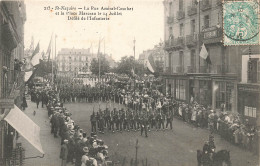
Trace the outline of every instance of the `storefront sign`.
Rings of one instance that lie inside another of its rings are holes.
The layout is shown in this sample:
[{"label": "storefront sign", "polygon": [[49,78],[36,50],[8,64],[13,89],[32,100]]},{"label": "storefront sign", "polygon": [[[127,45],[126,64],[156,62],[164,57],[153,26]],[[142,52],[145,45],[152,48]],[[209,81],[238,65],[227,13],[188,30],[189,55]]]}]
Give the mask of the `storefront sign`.
[{"label": "storefront sign", "polygon": [[196,80],[202,80],[207,81],[211,81],[211,78],[205,77],[195,77]]},{"label": "storefront sign", "polygon": [[204,32],[203,38],[205,39],[209,39],[214,38],[218,36],[217,30],[212,31]]},{"label": "storefront sign", "polygon": [[238,85],[238,90],[243,91],[254,92],[259,93],[260,91],[260,86],[245,85]]},{"label": "storefront sign", "polygon": [[9,109],[14,108],[14,100],[12,99],[0,99],[0,108],[2,108]]}]

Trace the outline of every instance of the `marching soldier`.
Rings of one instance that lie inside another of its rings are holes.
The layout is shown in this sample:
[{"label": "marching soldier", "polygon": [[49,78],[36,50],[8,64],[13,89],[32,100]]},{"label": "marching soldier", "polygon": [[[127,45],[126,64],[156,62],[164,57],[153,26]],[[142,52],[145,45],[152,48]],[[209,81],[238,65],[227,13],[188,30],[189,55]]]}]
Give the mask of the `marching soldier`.
[{"label": "marching soldier", "polygon": [[118,113],[115,108],[114,113],[114,118],[113,116],[114,121],[115,125],[116,123],[116,130],[119,131],[119,120]]},{"label": "marching soldier", "polygon": [[148,119],[147,115],[143,114],[141,118],[141,137],[144,131],[145,133],[145,137],[148,137],[147,132]]},{"label": "marching soldier", "polygon": [[119,114],[119,128],[122,133],[123,128],[124,116],[124,110],[122,109]]},{"label": "marching soldier", "polygon": [[138,131],[140,127],[139,122],[139,113],[136,111],[134,118],[135,124],[135,132],[137,129]]},{"label": "marching soldier", "polygon": [[154,113],[150,113],[148,120],[149,128],[148,126],[148,131],[151,131],[152,126],[153,128],[153,123]]},{"label": "marching soldier", "polygon": [[96,133],[96,123],[97,121],[94,110],[93,113],[90,118],[91,122],[91,131]]},{"label": "marching soldier", "polygon": [[131,129],[134,130],[135,129],[136,131],[136,128],[135,124],[133,111],[131,111],[129,116]]},{"label": "marching soldier", "polygon": [[110,113],[110,131],[111,129],[113,133],[114,131],[114,126],[115,120],[114,119],[115,107],[113,112],[112,110]]},{"label": "marching soldier", "polygon": [[169,111],[167,115],[167,118],[166,129],[168,129],[168,123],[170,126],[171,131],[172,129],[172,124],[173,118],[173,114]]},{"label": "marching soldier", "polygon": [[102,113],[100,113],[100,117],[99,122],[100,120],[99,125],[99,127],[100,131],[99,129],[100,133],[104,134],[104,125],[105,121],[104,118],[104,114]]}]

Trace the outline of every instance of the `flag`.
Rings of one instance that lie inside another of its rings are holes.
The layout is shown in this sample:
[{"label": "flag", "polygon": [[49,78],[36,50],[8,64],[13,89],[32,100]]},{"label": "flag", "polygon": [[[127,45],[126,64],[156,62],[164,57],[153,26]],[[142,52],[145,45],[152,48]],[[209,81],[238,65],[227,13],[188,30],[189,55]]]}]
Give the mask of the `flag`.
[{"label": "flag", "polygon": [[133,68],[132,67],[131,72],[132,76],[134,77],[135,76],[135,72]]},{"label": "flag", "polygon": [[203,43],[200,53],[200,57],[204,59],[204,61],[205,59],[207,63],[210,64],[211,64],[211,61],[206,48],[204,44],[205,43]]},{"label": "flag", "polygon": [[37,54],[33,56],[31,60],[31,64],[34,66],[40,63],[40,59],[42,59],[42,57],[41,53],[38,52]]},{"label": "flag", "polygon": [[51,49],[52,39],[52,35],[51,37],[48,48],[46,52],[46,54],[48,57],[48,61],[49,63],[51,53]]},{"label": "flag", "polygon": [[27,71],[29,72],[25,72],[24,81],[27,82],[29,80],[33,73],[33,71]]},{"label": "flag", "polygon": [[40,60],[42,56],[41,55],[39,52],[40,48],[39,45],[39,41],[33,53],[32,52],[31,61],[32,66],[34,66],[38,64],[39,64],[39,60]]},{"label": "flag", "polygon": [[148,71],[152,73],[152,75],[155,71],[153,65],[154,67],[154,63],[153,56],[152,55],[148,55],[150,56],[146,59],[145,64],[146,68],[147,66]]},{"label": "flag", "polygon": [[34,52],[32,54],[31,58],[32,58],[38,53],[39,53],[40,48],[39,47],[39,41],[35,49],[34,48]]}]

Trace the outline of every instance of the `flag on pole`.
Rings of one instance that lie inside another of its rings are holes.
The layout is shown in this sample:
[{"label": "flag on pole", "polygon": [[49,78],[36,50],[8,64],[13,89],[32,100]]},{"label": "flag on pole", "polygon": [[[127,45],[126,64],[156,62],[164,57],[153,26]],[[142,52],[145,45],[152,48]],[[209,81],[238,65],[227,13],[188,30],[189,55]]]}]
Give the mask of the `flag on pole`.
[{"label": "flag on pole", "polygon": [[39,41],[35,49],[34,48],[34,52],[32,54],[31,58],[32,58],[38,53],[39,53],[40,48],[39,45]]},{"label": "flag on pole", "polygon": [[40,59],[42,59],[42,57],[41,53],[38,52],[37,54],[32,57],[31,62],[32,65],[35,66],[40,63]]},{"label": "flag on pole", "polygon": [[145,60],[145,66],[147,67],[148,71],[152,73],[153,75],[155,71],[153,65],[154,67],[154,61],[152,55],[148,55],[150,56]]},{"label": "flag on pole", "polygon": [[25,72],[24,81],[27,82],[29,80],[33,73],[33,71],[27,71],[29,72]]},{"label": "flag on pole", "polygon": [[200,52],[200,57],[204,59],[204,61],[205,59],[207,63],[210,64],[211,64],[211,61],[209,55],[205,46],[203,42],[203,44]]},{"label": "flag on pole", "polygon": [[132,67],[131,72],[132,76],[134,77],[135,76],[135,72],[133,68]]}]

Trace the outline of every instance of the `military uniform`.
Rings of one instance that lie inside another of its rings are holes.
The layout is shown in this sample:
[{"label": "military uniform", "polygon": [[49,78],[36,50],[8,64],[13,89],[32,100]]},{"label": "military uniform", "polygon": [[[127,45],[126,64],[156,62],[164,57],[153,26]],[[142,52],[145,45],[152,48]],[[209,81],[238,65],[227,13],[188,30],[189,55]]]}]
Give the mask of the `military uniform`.
[{"label": "military uniform", "polygon": [[144,131],[145,133],[145,137],[148,137],[147,132],[148,119],[146,115],[143,115],[141,118],[141,137]]},{"label": "military uniform", "polygon": [[97,121],[94,111],[90,118],[91,122],[91,130],[92,132],[96,132],[96,123]]},{"label": "military uniform", "polygon": [[168,125],[169,123],[171,130],[172,128],[172,123],[173,117],[172,113],[168,112],[167,117],[166,129],[167,127],[168,129]]}]

